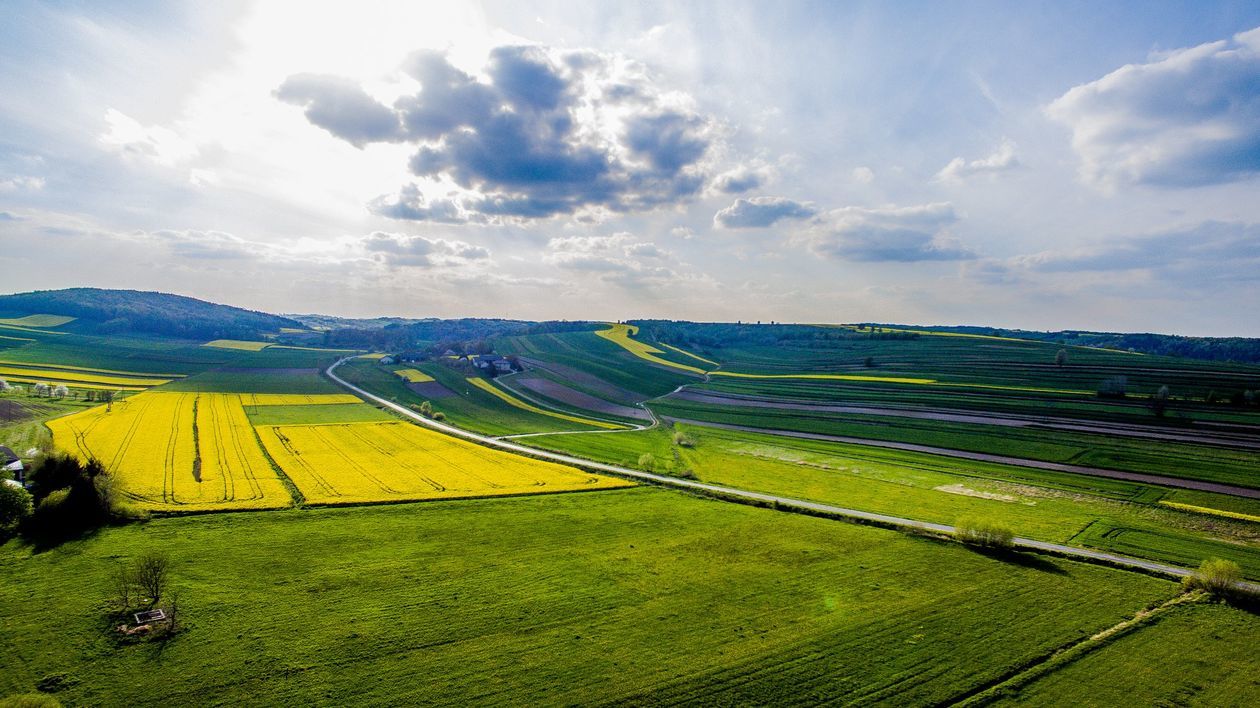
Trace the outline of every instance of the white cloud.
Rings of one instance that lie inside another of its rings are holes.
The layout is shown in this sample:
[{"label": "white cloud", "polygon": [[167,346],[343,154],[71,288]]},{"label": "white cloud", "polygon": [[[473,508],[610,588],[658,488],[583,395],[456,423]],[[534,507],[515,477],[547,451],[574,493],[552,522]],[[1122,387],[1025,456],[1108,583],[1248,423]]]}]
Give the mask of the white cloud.
[{"label": "white cloud", "polygon": [[42,189],[45,185],[45,180],[41,177],[18,175],[8,178],[0,179],[0,192],[21,191],[37,191]]},{"label": "white cloud", "polygon": [[1224,183],[1250,177],[1260,172],[1260,27],[1232,38],[1154,55],[1146,63],[1126,65],[1095,81],[1074,87],[1047,107],[1047,115],[1072,130],[1072,145],[1081,160],[1081,175],[1085,181],[1108,189],[1123,184],[1146,184],[1162,186],[1189,186]]},{"label": "white cloud", "polygon": [[766,228],[782,220],[792,219],[796,220],[809,218],[817,214],[817,209],[811,204],[780,197],[754,197],[749,199],[737,198],[732,205],[717,212],[714,217],[714,224],[720,227],[729,229]]},{"label": "white cloud", "polygon": [[852,179],[856,182],[862,184],[869,184],[873,182],[875,178],[875,173],[869,166],[860,166],[855,168],[851,171]]},{"label": "white cloud", "polygon": [[793,239],[806,245],[817,256],[832,259],[871,262],[887,261],[900,262],[963,260],[974,258],[975,254],[949,235],[948,228],[959,219],[949,203],[934,203],[919,206],[870,208],[846,207],[830,211],[820,217],[812,228]]},{"label": "white cloud", "polygon": [[968,177],[980,174],[989,174],[1007,171],[1020,167],[1020,162],[1016,154],[1016,144],[1009,139],[1003,139],[1002,143],[994,153],[984,158],[969,161],[962,157],[957,157],[952,160],[937,174],[936,179],[940,181],[959,181]]}]

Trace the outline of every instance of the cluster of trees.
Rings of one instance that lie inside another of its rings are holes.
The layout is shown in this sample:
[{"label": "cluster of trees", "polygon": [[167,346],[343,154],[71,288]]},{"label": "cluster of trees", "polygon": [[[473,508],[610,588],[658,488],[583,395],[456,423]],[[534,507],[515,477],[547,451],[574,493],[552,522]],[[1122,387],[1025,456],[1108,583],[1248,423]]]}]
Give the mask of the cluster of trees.
[{"label": "cluster of trees", "polygon": [[437,421],[444,421],[446,418],[445,414],[439,411],[435,411],[430,401],[426,400],[417,405],[415,403],[410,406],[414,411],[427,418]]},{"label": "cluster of trees", "polygon": [[302,324],[294,320],[265,313],[211,303],[187,297],[154,292],[89,288],[73,288],[53,291],[41,291],[0,296],[0,312],[57,314],[77,318],[76,327],[101,333],[139,332],[195,339],[237,338],[250,339],[285,328],[302,328]]},{"label": "cluster of trees", "polygon": [[29,483],[26,489],[10,484],[0,484],[0,530],[9,533],[17,531],[34,540],[55,542],[106,524],[114,518],[116,502],[112,477],[97,460],[84,463],[67,455],[52,455],[44,458],[35,464],[28,477]]},{"label": "cluster of trees", "polygon": [[324,333],[324,344],[331,347],[376,349],[382,351],[399,351],[422,350],[432,354],[451,349],[460,353],[489,353],[493,351],[493,339],[497,337],[594,330],[600,323],[559,321],[535,322],[515,320],[476,318],[456,319],[427,319],[409,323],[392,323],[382,327],[349,327],[333,329]]},{"label": "cluster of trees", "polygon": [[964,518],[955,523],[954,535],[956,539],[965,544],[994,549],[1009,549],[1013,547],[1014,531],[1008,526],[992,520],[972,518]]}]

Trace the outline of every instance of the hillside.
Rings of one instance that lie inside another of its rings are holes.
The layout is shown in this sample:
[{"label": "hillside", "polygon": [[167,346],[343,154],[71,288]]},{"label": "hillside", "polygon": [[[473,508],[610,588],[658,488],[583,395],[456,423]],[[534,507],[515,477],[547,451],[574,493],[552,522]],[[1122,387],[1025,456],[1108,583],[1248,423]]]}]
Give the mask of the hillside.
[{"label": "hillside", "polygon": [[212,303],[184,296],[155,292],[90,288],[73,288],[60,290],[40,291],[0,296],[0,318],[40,314],[60,315],[76,318],[73,327],[79,331],[106,334],[144,333],[197,339],[238,338],[246,339],[278,331],[282,328],[305,328],[300,322],[275,315]]}]

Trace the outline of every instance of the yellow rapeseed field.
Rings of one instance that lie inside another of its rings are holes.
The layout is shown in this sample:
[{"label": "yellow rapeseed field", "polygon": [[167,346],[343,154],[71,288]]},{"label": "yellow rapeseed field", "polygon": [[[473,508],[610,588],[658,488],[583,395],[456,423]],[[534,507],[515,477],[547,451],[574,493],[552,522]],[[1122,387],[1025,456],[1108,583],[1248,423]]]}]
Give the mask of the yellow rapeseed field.
[{"label": "yellow rapeseed field", "polygon": [[249,394],[239,394],[241,404],[245,406],[278,406],[301,405],[325,405],[355,403],[362,403],[361,399],[351,394],[274,394],[253,393]]},{"label": "yellow rapeseed field", "polygon": [[128,377],[106,374],[100,374],[83,371],[75,371],[55,369],[24,368],[9,366],[0,366],[0,376],[21,376],[44,380],[54,380],[60,382],[78,382],[92,384],[138,387],[151,387],[168,383],[170,379],[154,378]]},{"label": "yellow rapeseed field", "polygon": [[12,366],[24,368],[31,368],[48,369],[57,371],[80,372],[95,374],[112,374],[131,377],[170,379],[185,378],[185,374],[176,374],[130,371],[75,366],[63,364],[41,363],[7,360],[0,360],[0,366]]},{"label": "yellow rapeseed field", "polygon": [[250,351],[259,351],[273,345],[268,342],[264,342],[241,340],[220,339],[207,342],[201,346],[215,348]]},{"label": "yellow rapeseed field", "polygon": [[101,406],[48,422],[57,447],[83,459],[96,458],[115,476],[122,494],[141,508],[162,511],[193,511],[277,508],[291,505],[292,499],[262,451],[236,394],[146,392],[109,407]]},{"label": "yellow rapeseed field", "polygon": [[622,429],[628,426],[604,422],[544,409],[524,401],[497,387],[485,379],[479,378],[467,378],[469,383],[482,390],[491,394],[514,407],[534,413],[572,422],[608,430]]},{"label": "yellow rapeseed field", "polygon": [[706,373],[704,369],[670,361],[657,356],[665,352],[645,343],[629,338],[633,334],[637,334],[638,330],[637,326],[631,325],[610,323],[610,329],[597,331],[594,334],[617,344],[638,357],[663,366],[702,375]]},{"label": "yellow rapeseed field", "polygon": [[508,495],[601,489],[631,486],[630,482],[585,472],[574,468],[494,450],[404,422],[383,422],[316,425],[259,426],[258,430],[264,446],[311,504],[343,504]]},{"label": "yellow rapeseed field", "polygon": [[419,370],[410,368],[395,370],[393,373],[402,378],[409,383],[421,383],[435,381],[432,377]]}]

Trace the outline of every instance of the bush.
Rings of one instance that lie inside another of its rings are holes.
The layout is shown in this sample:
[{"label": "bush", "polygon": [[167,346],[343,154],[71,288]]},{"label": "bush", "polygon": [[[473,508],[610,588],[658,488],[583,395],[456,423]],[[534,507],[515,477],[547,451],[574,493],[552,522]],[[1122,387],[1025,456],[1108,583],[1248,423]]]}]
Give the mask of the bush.
[{"label": "bush", "polygon": [[1204,561],[1195,573],[1183,579],[1183,587],[1187,590],[1202,590],[1218,597],[1227,596],[1242,579],[1241,567],[1235,562],[1215,558]]},{"label": "bush", "polygon": [[956,539],[965,544],[990,548],[1009,549],[1013,547],[1014,532],[1011,528],[1000,523],[988,520],[967,518],[960,520],[955,524],[954,534]]},{"label": "bush", "polygon": [[651,453],[643,453],[638,459],[638,467],[645,470],[649,471],[653,470],[656,464],[656,457]]},{"label": "bush", "polygon": [[696,447],[696,439],[682,431],[676,431],[673,435],[673,442],[680,447],[689,448]]},{"label": "bush", "polygon": [[0,481],[0,534],[10,532],[32,513],[34,506],[32,496],[22,487]]},{"label": "bush", "polygon": [[438,421],[445,421],[446,417],[444,413],[440,412],[434,412],[433,417],[432,415],[433,420]]}]

